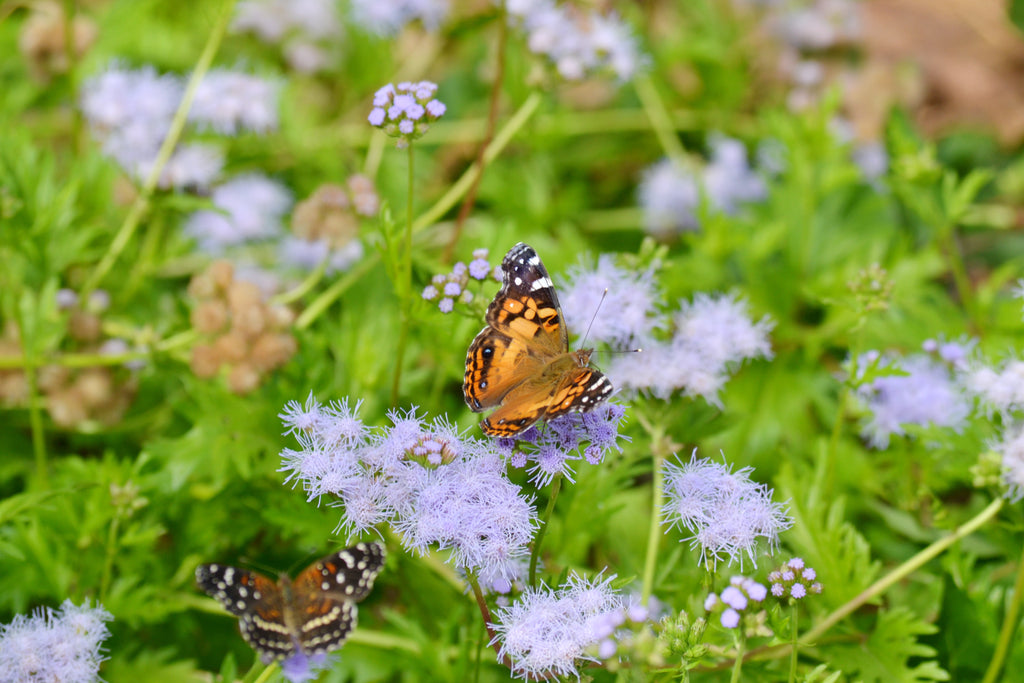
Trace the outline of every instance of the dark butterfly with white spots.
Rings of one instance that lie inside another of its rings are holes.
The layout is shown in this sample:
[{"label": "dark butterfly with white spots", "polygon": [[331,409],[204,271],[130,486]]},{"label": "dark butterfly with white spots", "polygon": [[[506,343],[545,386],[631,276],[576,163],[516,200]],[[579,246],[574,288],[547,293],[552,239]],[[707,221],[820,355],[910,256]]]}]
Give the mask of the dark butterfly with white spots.
[{"label": "dark butterfly with white spots", "polygon": [[241,634],[266,662],[300,653],[310,655],[329,652],[341,646],[358,621],[356,603],[368,595],[384,563],[385,551],[380,543],[360,543],[318,560],[300,573],[294,580],[284,574],[276,581],[261,574],[237,567],[214,563],[199,565],[196,570],[196,580],[199,587],[222,604],[228,611],[238,617]]}]

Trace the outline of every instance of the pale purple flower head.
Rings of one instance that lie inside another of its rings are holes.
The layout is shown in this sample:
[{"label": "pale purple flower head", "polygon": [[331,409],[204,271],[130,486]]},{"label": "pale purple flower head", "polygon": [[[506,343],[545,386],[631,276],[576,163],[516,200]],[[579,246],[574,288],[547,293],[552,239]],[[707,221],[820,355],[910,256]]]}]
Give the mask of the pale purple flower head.
[{"label": "pale purple flower head", "polygon": [[978,397],[981,403],[990,413],[994,412],[1006,417],[1024,410],[1024,360],[1012,357],[999,364],[991,366],[978,363],[972,363],[964,378],[967,391],[972,395]]},{"label": "pale purple flower head", "polygon": [[364,251],[363,243],[356,238],[338,247],[332,247],[327,239],[312,240],[304,239],[295,235],[286,235],[278,244],[278,254],[280,262],[306,270],[312,270],[325,263],[325,273],[332,274],[347,271],[362,258]]},{"label": "pale purple flower head", "polygon": [[[900,360],[890,359],[893,366],[907,374],[899,375],[893,374],[881,376],[857,387],[857,393],[871,415],[861,432],[874,448],[886,449],[892,435],[904,435],[904,425],[930,425],[960,430],[970,413],[971,406],[956,377],[945,364],[925,355],[913,355]],[[858,367],[864,365],[877,356],[868,356],[858,361]]]},{"label": "pale purple flower head", "polygon": [[586,579],[571,572],[566,584],[554,590],[542,585],[538,588],[528,587],[511,606],[498,608],[494,614],[496,621],[492,626],[496,634],[494,642],[500,643],[499,658],[510,658],[513,675],[527,679],[540,675],[578,676],[577,666],[584,661],[597,661],[586,651],[610,636],[617,623],[621,623],[623,605],[622,598],[609,587],[613,577]]},{"label": "pale purple flower head", "polygon": [[699,226],[697,211],[700,204],[700,189],[698,179],[691,168],[682,166],[669,159],[664,159],[644,171],[638,190],[638,200],[644,214],[644,222],[647,232],[657,237],[666,237],[679,232],[698,230]]},{"label": "pale purple flower head", "polygon": [[803,560],[799,558],[793,558],[779,569],[770,573],[771,591],[772,596],[783,601],[788,601],[792,599],[801,599],[811,593],[821,593],[822,589],[821,584],[815,581],[817,576],[814,569],[806,566]]},{"label": "pale purple flower head", "polygon": [[330,667],[333,663],[332,659],[327,653],[319,653],[308,656],[300,651],[283,660],[280,665],[283,676],[291,683],[305,683],[315,680],[321,672]]},{"label": "pale purple flower head", "polygon": [[754,172],[748,163],[746,150],[742,142],[720,135],[713,135],[711,141],[711,160],[704,169],[703,185],[709,205],[713,209],[728,214],[736,214],[741,204],[762,201],[767,197],[767,188],[761,176]]},{"label": "pale purple flower head", "polygon": [[1003,438],[998,444],[994,445],[994,450],[1000,454],[1004,481],[1007,487],[1005,495],[1011,502],[1016,502],[1024,498],[1024,424],[1016,423],[1006,428]]},{"label": "pale purple flower head", "polygon": [[58,609],[40,608],[30,617],[17,614],[9,624],[0,624],[0,681],[27,682],[44,681],[92,683],[98,681],[100,664],[104,660],[102,643],[110,635],[106,623],[114,618],[100,606],[90,607],[88,601],[79,607],[68,599]]},{"label": "pale purple flower head", "polygon": [[720,620],[723,627],[728,628],[737,628],[740,622],[740,614],[738,610],[730,607],[724,610],[721,615]]},{"label": "pale purple flower head", "polygon": [[438,308],[441,312],[446,314],[451,313],[454,309],[454,302],[452,298],[446,297],[441,299],[438,303]]},{"label": "pale purple flower head", "polygon": [[666,501],[662,509],[663,523],[691,533],[683,540],[689,540],[691,548],[700,548],[700,560],[709,568],[715,567],[718,561],[727,558],[730,564],[738,559],[742,567],[745,555],[756,565],[757,539],[764,538],[770,550],[777,545],[779,533],[792,525],[792,519],[786,514],[784,505],[772,502],[772,490],[750,480],[751,467],[734,472],[726,465],[697,459],[695,449],[689,463],[666,463],[664,468]]},{"label": "pale purple flower head", "polygon": [[336,496],[344,510],[339,529],[352,536],[389,521],[407,548],[423,553],[432,546],[448,551],[449,561],[458,568],[472,570],[492,580],[516,581],[536,525],[536,512],[531,501],[520,495],[520,488],[508,480],[501,457],[490,440],[480,441],[466,437],[443,418],[428,422],[413,410],[389,412],[390,427],[366,427],[358,417],[359,404],[350,409],[347,399],[324,408],[311,397],[303,404],[289,402],[281,418],[299,443],[299,449],[284,449],[280,471],[287,472],[286,483],[302,483],[310,501],[326,495]]},{"label": "pale purple flower head", "polygon": [[237,5],[231,26],[232,32],[252,32],[264,42],[274,44],[286,41],[337,39],[341,33],[341,22],[336,4],[331,0],[241,0]]},{"label": "pale purple flower head", "polygon": [[687,396],[700,397],[715,405],[719,404],[719,393],[733,369],[746,360],[758,357],[770,358],[772,353],[768,336],[773,324],[767,317],[754,323],[748,312],[746,303],[735,296],[697,293],[692,303],[683,301],[673,319],[675,334],[670,341],[651,340],[644,344],[640,353],[623,354],[612,360],[607,372],[614,385],[624,390],[648,392],[659,398],[666,399],[677,389],[682,389]]},{"label": "pale purple flower head", "polygon": [[498,447],[515,467],[527,467],[532,483],[538,487],[547,486],[556,475],[563,475],[570,481],[574,481],[572,463],[581,459],[595,465],[603,461],[605,454],[613,448],[621,452],[620,439],[629,441],[629,437],[619,434],[619,429],[625,418],[625,407],[617,403],[607,402],[588,412],[571,412],[525,430],[513,438],[504,438],[495,440]]},{"label": "pale purple flower head", "polygon": [[238,176],[214,189],[211,199],[217,210],[200,210],[190,216],[185,227],[185,233],[197,240],[201,250],[213,254],[221,254],[226,247],[277,236],[283,232],[282,218],[291,206],[292,198],[290,192],[281,184],[265,176],[254,174]]},{"label": "pale purple flower head", "polygon": [[[207,191],[221,176],[224,164],[224,155],[221,149],[212,145],[199,143],[191,143],[178,146],[163,168],[157,185],[163,189],[194,190]],[[152,160],[140,163],[137,168],[141,176],[148,176],[156,160],[154,156]]]},{"label": "pale purple flower head", "polygon": [[279,83],[246,73],[222,69],[211,69],[199,84],[189,114],[189,121],[223,134],[232,135],[245,130],[261,133],[276,129],[278,125],[278,105]]},{"label": "pale purple flower head", "polygon": [[383,37],[394,36],[408,24],[418,20],[427,30],[436,30],[446,19],[450,11],[449,0],[351,0],[353,22],[367,32]]},{"label": "pale purple flower head", "polygon": [[[385,131],[389,136],[398,138],[398,147],[405,147],[412,141],[419,138],[429,130],[429,124],[441,117],[447,111],[442,102],[433,98],[438,86],[428,80],[416,83],[404,82],[396,85],[388,84],[379,89],[374,95],[373,108],[367,120],[370,124]],[[376,4],[385,4],[378,0]]]},{"label": "pale purple flower head", "polygon": [[561,289],[561,299],[568,328],[582,332],[589,330],[588,340],[607,343],[613,346],[630,350],[648,339],[655,329],[665,324],[657,309],[662,300],[652,270],[636,271],[617,266],[611,254],[601,254],[595,268],[577,267],[569,272],[567,285]]}]

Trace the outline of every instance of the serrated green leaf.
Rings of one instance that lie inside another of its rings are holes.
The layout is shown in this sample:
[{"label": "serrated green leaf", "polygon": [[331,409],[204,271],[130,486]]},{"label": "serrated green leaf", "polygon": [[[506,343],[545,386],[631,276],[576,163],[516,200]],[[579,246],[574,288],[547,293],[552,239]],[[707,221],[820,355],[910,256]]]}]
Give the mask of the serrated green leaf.
[{"label": "serrated green leaf", "polygon": [[863,683],[920,683],[924,681],[949,681],[949,674],[933,659],[937,653],[933,648],[919,642],[918,636],[935,634],[937,627],[922,620],[905,607],[891,610],[880,610],[875,624],[861,644],[854,646],[840,646],[833,648],[830,663],[850,673],[858,673]]}]

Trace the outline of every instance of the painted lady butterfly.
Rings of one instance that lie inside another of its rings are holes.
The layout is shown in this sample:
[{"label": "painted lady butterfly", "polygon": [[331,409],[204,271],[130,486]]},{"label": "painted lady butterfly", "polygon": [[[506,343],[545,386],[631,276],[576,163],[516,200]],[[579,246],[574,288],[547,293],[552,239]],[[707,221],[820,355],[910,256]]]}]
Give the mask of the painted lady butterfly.
[{"label": "painted lady butterfly", "polygon": [[220,564],[203,564],[196,568],[196,581],[201,589],[216,599],[230,612],[238,617],[241,635],[267,662],[301,652],[307,655],[329,652],[339,647],[356,624],[357,610],[355,603],[368,595],[384,561],[384,547],[377,543],[360,543],[323,558],[308,567],[293,581],[285,574],[276,582],[265,576],[248,570]]},{"label": "painted lady butterfly", "polygon": [[503,285],[486,312],[487,326],[476,336],[467,353],[463,390],[466,402],[475,413],[498,406],[497,410],[481,422],[482,430],[488,435],[506,437],[522,431],[540,419],[549,419],[571,411],[589,411],[612,393],[613,386],[606,376],[589,366],[592,349],[569,350],[568,334],[552,282],[535,249],[520,242],[506,254],[502,262]]}]

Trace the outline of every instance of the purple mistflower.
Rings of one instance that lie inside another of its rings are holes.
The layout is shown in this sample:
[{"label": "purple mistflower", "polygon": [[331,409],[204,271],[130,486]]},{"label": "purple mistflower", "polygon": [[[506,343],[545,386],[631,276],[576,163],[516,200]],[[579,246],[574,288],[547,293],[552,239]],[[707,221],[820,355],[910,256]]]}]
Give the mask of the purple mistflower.
[{"label": "purple mistflower", "polygon": [[811,593],[821,593],[822,587],[820,583],[815,582],[816,574],[814,569],[806,566],[801,558],[793,558],[779,569],[768,574],[771,585],[771,595],[780,600],[800,599]]},{"label": "purple mistflower", "polygon": [[1000,454],[1004,481],[1007,487],[1005,497],[1015,503],[1024,497],[1024,424],[1017,423],[1007,428],[1002,441],[994,446],[994,450]]},{"label": "purple mistflower", "polygon": [[752,170],[748,163],[746,150],[742,142],[719,134],[712,136],[710,144],[711,150],[710,161],[704,169],[703,185],[710,208],[731,215],[738,211],[740,204],[761,201],[767,197],[767,188],[762,178]]},{"label": "purple mistflower", "polygon": [[249,174],[236,177],[214,189],[211,199],[217,210],[200,210],[190,216],[185,227],[186,234],[197,240],[201,251],[218,255],[227,247],[251,241],[273,237],[283,232],[282,218],[291,206],[291,194],[285,187],[276,181],[258,174]]},{"label": "purple mistflower", "polygon": [[[367,121],[373,126],[384,130],[389,136],[398,138],[397,145],[401,149],[427,132],[430,124],[444,114],[446,109],[442,103],[434,98],[438,85],[428,81],[422,81],[417,83],[405,82],[396,85],[388,84],[379,89],[374,96],[373,107]],[[376,0],[377,5],[386,4]]]},{"label": "purple mistflower", "polygon": [[212,69],[200,81],[188,116],[191,122],[223,134],[232,135],[245,130],[261,133],[276,129],[278,125],[278,105],[279,83],[246,73],[222,69]]},{"label": "purple mistflower", "polygon": [[88,601],[79,607],[67,600],[56,610],[49,608],[38,609],[32,616],[16,615],[9,624],[0,624],[0,683],[62,682],[87,683],[98,681],[100,664],[105,658],[102,654],[102,643],[110,635],[106,625],[113,617],[100,606],[90,607]]},{"label": "purple mistflower", "polygon": [[294,39],[300,36],[305,39],[319,40],[337,38],[341,33],[341,23],[336,5],[332,0],[242,0],[237,4],[231,26],[233,32],[250,32],[266,43],[275,44],[288,39]]},{"label": "purple mistflower", "polygon": [[[158,185],[162,189],[189,189],[207,191],[221,176],[224,164],[224,152],[216,146],[199,143],[190,143],[179,146],[174,152],[162,170]],[[137,167],[141,176],[147,176],[156,160],[155,155],[152,160],[140,163]]]},{"label": "purple mistflower", "polygon": [[446,297],[441,299],[438,303],[438,308],[441,312],[446,314],[452,312],[454,308],[454,302],[452,298]]},{"label": "purple mistflower", "polygon": [[611,254],[601,254],[595,268],[577,267],[569,272],[567,285],[561,289],[561,298],[568,328],[588,332],[588,338],[615,346],[629,349],[649,338],[656,328],[663,326],[664,322],[656,309],[662,302],[652,269],[640,272],[619,267]]},{"label": "purple mistflower", "polygon": [[730,564],[738,558],[742,567],[745,555],[756,565],[756,547],[759,538],[764,538],[770,550],[778,544],[778,533],[792,526],[792,520],[786,513],[784,505],[772,502],[772,490],[765,485],[752,482],[749,477],[752,467],[732,472],[728,466],[696,458],[696,448],[688,463],[667,463],[664,467],[666,501],[662,509],[663,524],[689,531],[690,548],[700,548],[700,561],[710,569],[715,567],[718,561],[727,558]]},{"label": "purple mistflower", "polygon": [[55,295],[55,301],[58,308],[62,310],[65,310],[73,308],[77,306],[79,302],[79,297],[78,293],[71,289],[67,288],[60,288]]},{"label": "purple mistflower", "polygon": [[797,583],[790,588],[790,594],[792,598],[799,599],[805,597],[807,594],[807,589],[803,584]]},{"label": "purple mistflower", "polygon": [[767,317],[755,322],[751,319],[744,301],[734,296],[697,294],[692,303],[684,301],[673,319],[675,333],[670,341],[649,341],[639,353],[624,354],[612,361],[607,373],[615,386],[627,391],[642,391],[667,400],[676,389],[683,389],[686,396],[700,396],[712,404],[719,405],[718,395],[728,378],[730,370],[745,360],[758,357],[771,358],[772,354],[768,336],[773,324]]},{"label": "purple mistflower", "polygon": [[450,10],[448,0],[352,0],[351,5],[353,22],[367,32],[383,37],[394,36],[408,24],[419,20],[427,30],[435,30],[445,21]]},{"label": "purple mistflower", "polygon": [[474,258],[468,266],[468,270],[470,277],[481,281],[486,279],[491,272],[491,267],[487,259],[487,252],[483,249],[483,256],[478,256],[474,252]]},{"label": "purple mistflower", "polygon": [[700,204],[700,189],[697,175],[689,168],[678,164],[669,159],[664,159],[644,171],[638,190],[638,200],[644,215],[644,222],[647,232],[657,237],[667,237],[680,232],[695,231],[699,228],[697,210]]},{"label": "purple mistflower", "polygon": [[1024,360],[1009,358],[998,366],[989,366],[981,364],[972,364],[965,377],[965,384],[968,392],[979,399],[989,412],[995,412],[1005,417],[1015,412],[1024,410]]},{"label": "purple mistflower", "polygon": [[551,61],[560,76],[567,80],[579,80],[593,73],[610,72],[621,82],[630,80],[645,63],[631,29],[614,13],[605,14],[569,4],[557,4],[552,0],[514,0],[506,4],[510,22],[521,27],[526,34],[529,49]]},{"label": "purple mistflower", "polygon": [[325,273],[330,274],[345,272],[361,259],[364,254],[363,244],[357,239],[353,239],[341,246],[333,247],[327,239],[308,240],[294,235],[286,235],[278,244],[278,254],[281,262],[306,270],[312,270],[326,262]]},{"label": "purple mistflower", "polygon": [[794,49],[818,52],[846,44],[860,42],[862,31],[861,9],[859,3],[848,0],[813,0],[812,2],[790,7],[778,14],[772,22],[772,30],[781,40]]},{"label": "purple mistflower", "polygon": [[444,285],[443,292],[445,296],[454,297],[458,296],[462,291],[459,283],[455,282],[449,282]]},{"label": "purple mistflower", "polygon": [[422,292],[422,298],[429,301],[434,301],[440,297],[440,293],[438,289],[432,284],[425,287]]},{"label": "purple mistflower", "polygon": [[538,487],[547,486],[557,474],[564,476],[570,481],[574,481],[571,463],[585,458],[589,464],[600,464],[608,451],[613,448],[621,452],[620,439],[629,441],[629,436],[619,435],[619,429],[625,418],[625,407],[617,403],[605,402],[589,412],[573,412],[560,416],[540,425],[535,425],[512,438],[494,440],[498,447],[515,467],[527,467],[533,484]]},{"label": "purple mistflower", "polygon": [[565,585],[553,590],[542,584],[539,588],[527,587],[512,605],[495,609],[495,621],[492,625],[496,635],[492,643],[500,643],[499,659],[508,657],[512,664],[513,675],[527,679],[540,675],[550,674],[578,676],[577,665],[582,661],[598,661],[587,651],[610,635],[623,609],[622,599],[610,586],[613,576],[588,580],[572,572]]},{"label": "purple mistflower", "polygon": [[730,585],[723,590],[720,597],[722,602],[737,610],[744,610],[747,606],[748,600],[745,594],[734,585]]},{"label": "purple mistflower", "polygon": [[[906,374],[902,375],[885,375],[857,387],[857,394],[864,403],[870,415],[861,432],[873,448],[887,448],[891,435],[905,435],[904,425],[928,425],[961,429],[970,412],[970,404],[956,378],[944,364],[928,356],[919,354],[900,359],[887,359]],[[867,365],[875,355],[864,357],[857,365]]]},{"label": "purple mistflower", "polygon": [[758,603],[762,602],[767,595],[768,589],[763,585],[744,576],[733,576],[730,580],[730,585],[721,592],[720,596],[713,593],[709,594],[704,603],[704,607],[707,612],[721,612],[720,620],[723,627],[728,628],[736,628],[739,624],[742,616],[750,605],[751,601]]},{"label": "purple mistflower", "polygon": [[332,658],[326,653],[319,653],[308,656],[301,651],[281,661],[281,667],[282,675],[292,683],[305,683],[315,680],[321,672],[330,667],[333,663]]},{"label": "purple mistflower", "polygon": [[737,628],[740,622],[740,614],[738,610],[730,607],[724,610],[721,615],[720,620],[723,627],[728,628]]},{"label": "purple mistflower", "polygon": [[300,448],[283,450],[281,472],[288,472],[285,483],[301,483],[310,501],[326,495],[337,496],[344,512],[338,529],[351,536],[368,530],[380,523],[390,522],[406,547],[421,553],[433,546],[450,551],[450,562],[458,568],[471,570],[496,582],[500,577],[510,583],[518,578],[537,521],[533,503],[520,495],[520,488],[508,480],[501,457],[490,441],[471,440],[442,418],[428,422],[414,411],[389,411],[390,427],[366,427],[358,417],[359,404],[351,409],[347,400],[325,408],[310,397],[305,404],[290,402],[281,416],[287,428],[297,439]]}]

